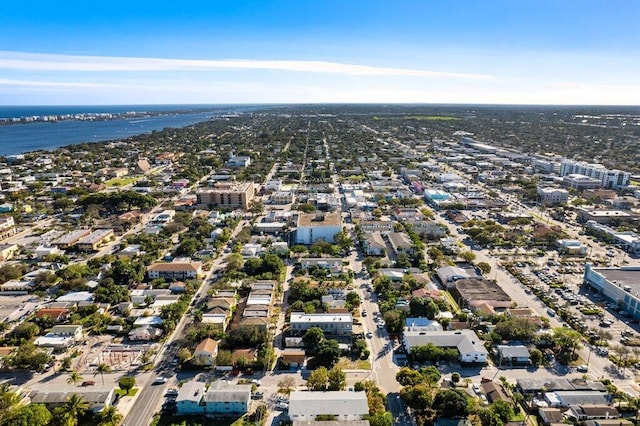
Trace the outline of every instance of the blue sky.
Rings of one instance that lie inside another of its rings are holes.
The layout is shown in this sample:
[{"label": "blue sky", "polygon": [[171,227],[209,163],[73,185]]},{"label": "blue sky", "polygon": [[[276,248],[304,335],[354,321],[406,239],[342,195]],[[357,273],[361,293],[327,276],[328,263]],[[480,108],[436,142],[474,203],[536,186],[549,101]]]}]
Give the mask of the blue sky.
[{"label": "blue sky", "polygon": [[10,2],[0,8],[0,105],[67,104],[385,102],[556,104],[640,104],[640,4],[635,0],[531,0],[379,1],[375,0],[189,1],[174,2],[131,0],[96,3],[83,1],[46,2],[35,0],[28,3]]}]

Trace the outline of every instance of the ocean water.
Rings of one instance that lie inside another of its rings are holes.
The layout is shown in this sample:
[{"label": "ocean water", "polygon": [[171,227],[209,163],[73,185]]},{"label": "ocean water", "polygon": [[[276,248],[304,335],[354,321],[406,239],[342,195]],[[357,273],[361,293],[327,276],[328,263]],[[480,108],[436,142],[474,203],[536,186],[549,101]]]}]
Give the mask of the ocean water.
[{"label": "ocean water", "polygon": [[0,118],[25,117],[39,115],[59,115],[85,113],[122,113],[131,111],[161,113],[153,116],[99,121],[79,121],[69,120],[52,123],[40,122],[0,125],[0,155],[8,155],[40,150],[51,150],[68,145],[89,142],[97,142],[124,138],[170,127],[179,128],[206,121],[224,114],[245,112],[256,108],[249,106],[183,105],[126,105],[124,106],[26,106],[14,107],[0,106]]}]

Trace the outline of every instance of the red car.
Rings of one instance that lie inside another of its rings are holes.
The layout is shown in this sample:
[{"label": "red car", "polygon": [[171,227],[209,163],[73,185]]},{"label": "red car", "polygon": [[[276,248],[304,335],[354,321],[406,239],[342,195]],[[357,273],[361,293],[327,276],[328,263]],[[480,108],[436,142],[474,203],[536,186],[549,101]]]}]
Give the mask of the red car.
[{"label": "red car", "polygon": [[82,382],[81,386],[85,387],[86,386],[93,386],[95,385],[95,381],[86,381]]}]

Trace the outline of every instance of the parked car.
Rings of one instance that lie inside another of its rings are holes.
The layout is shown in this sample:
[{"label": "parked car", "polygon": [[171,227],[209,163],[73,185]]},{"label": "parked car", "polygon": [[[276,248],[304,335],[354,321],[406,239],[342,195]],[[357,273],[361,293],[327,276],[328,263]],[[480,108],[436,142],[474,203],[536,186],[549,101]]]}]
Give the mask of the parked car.
[{"label": "parked car", "polygon": [[586,365],[581,365],[576,368],[576,370],[579,372],[586,373],[588,370],[588,366]]},{"label": "parked car", "polygon": [[153,383],[152,383],[153,385],[164,384],[168,381],[167,380],[165,377],[156,377],[158,378],[154,379]]},{"label": "parked car", "polygon": [[86,381],[82,382],[81,386],[85,387],[88,386],[93,386],[95,385],[95,381]]}]

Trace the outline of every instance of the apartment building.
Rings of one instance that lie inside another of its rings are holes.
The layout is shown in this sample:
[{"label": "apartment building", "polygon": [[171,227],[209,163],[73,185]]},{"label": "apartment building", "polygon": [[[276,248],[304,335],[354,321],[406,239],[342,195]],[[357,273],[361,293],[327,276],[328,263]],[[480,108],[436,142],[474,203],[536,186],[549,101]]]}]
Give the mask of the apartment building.
[{"label": "apartment building", "polygon": [[197,193],[197,203],[203,205],[214,207],[234,209],[237,208],[248,209],[255,195],[255,190],[253,182],[244,182],[240,183],[230,182],[221,182],[210,188],[204,190]]}]

